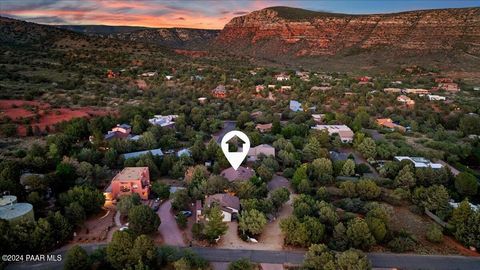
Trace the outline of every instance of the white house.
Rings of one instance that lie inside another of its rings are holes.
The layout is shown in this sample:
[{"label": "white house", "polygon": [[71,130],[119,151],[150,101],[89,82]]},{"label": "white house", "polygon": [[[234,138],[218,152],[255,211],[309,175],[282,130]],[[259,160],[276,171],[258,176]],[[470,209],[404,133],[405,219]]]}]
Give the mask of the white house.
[{"label": "white house", "polygon": [[339,135],[340,139],[343,143],[350,143],[353,141],[354,133],[348,126],[344,125],[317,125],[313,127],[312,128],[312,129],[323,130],[327,130],[330,136],[337,134]]},{"label": "white house", "polygon": [[426,168],[430,167],[434,169],[439,169],[443,167],[443,165],[439,163],[433,163],[429,160],[428,160],[423,157],[417,157],[399,156],[395,156],[394,159],[395,160],[397,161],[408,160],[412,162],[415,168]]},{"label": "white house", "polygon": [[446,97],[437,95],[427,95],[428,99],[431,101],[439,101],[446,100]]},{"label": "white house", "polygon": [[177,117],[178,119],[178,115],[168,115],[164,116],[160,115],[155,115],[154,118],[149,119],[148,121],[153,125],[155,125],[163,127],[173,127],[175,123],[174,121]]}]

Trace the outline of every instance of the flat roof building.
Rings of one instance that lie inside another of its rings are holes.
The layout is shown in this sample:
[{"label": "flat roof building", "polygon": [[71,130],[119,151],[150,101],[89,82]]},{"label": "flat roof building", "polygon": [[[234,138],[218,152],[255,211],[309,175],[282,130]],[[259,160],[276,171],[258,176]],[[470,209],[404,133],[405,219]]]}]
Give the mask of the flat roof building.
[{"label": "flat roof building", "polygon": [[5,219],[11,224],[17,224],[25,220],[34,222],[34,217],[33,206],[28,203],[17,203],[17,197],[12,195],[0,196],[0,219]]},{"label": "flat roof building", "polygon": [[439,163],[433,163],[429,160],[423,157],[416,157],[400,156],[396,156],[395,155],[394,160],[399,161],[408,160],[412,162],[415,168],[426,168],[430,167],[434,169],[439,169],[443,167],[443,165]]},{"label": "flat roof building", "polygon": [[[109,187],[105,192],[106,199],[116,199],[123,195],[129,195],[133,193],[137,193],[141,199],[146,200],[148,199],[150,191],[150,182],[149,167],[126,167],[113,178]],[[110,192],[110,194],[106,193]]]}]

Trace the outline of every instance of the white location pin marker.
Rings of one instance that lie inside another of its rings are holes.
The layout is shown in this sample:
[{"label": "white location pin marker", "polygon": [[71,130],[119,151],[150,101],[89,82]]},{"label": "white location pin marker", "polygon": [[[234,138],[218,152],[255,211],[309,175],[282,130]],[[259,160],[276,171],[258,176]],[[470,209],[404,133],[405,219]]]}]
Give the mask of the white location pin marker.
[{"label": "white location pin marker", "polygon": [[[221,148],[224,154],[229,162],[236,171],[247,155],[250,148],[250,141],[247,135],[240,131],[235,130],[229,132],[223,136],[221,143]],[[228,141],[234,137],[238,137],[239,139],[243,141],[243,145],[242,150],[241,152],[230,152],[229,149]]]}]

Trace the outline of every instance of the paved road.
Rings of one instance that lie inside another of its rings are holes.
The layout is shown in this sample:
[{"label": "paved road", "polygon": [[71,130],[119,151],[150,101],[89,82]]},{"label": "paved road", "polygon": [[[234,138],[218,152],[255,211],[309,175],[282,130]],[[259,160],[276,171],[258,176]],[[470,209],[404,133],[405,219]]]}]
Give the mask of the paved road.
[{"label": "paved road", "polygon": [[235,129],[236,125],[236,121],[224,121],[223,128],[219,131],[213,135],[214,139],[216,140],[217,144],[220,144],[222,139],[225,134]]},{"label": "paved road", "polygon": [[179,246],[186,246],[183,236],[182,232],[179,228],[173,215],[171,211],[172,206],[171,204],[171,200],[168,200],[161,204],[159,209],[158,214],[161,220],[161,224],[159,230],[163,238],[166,245]]},{"label": "paved road", "polygon": [[[373,266],[379,268],[391,268],[395,267],[404,270],[416,269],[429,270],[471,270],[480,269],[480,258],[476,257],[452,256],[426,255],[404,254],[376,253],[369,253],[368,256],[371,261]],[[220,262],[229,262],[242,258],[246,258],[258,263],[281,264],[285,263],[296,264],[301,264],[304,257],[304,252],[286,251],[252,250],[202,248],[196,247],[191,249],[199,255],[209,261]],[[26,263],[9,265],[6,269],[21,270],[33,269],[38,270],[50,269],[54,270],[63,268],[63,262],[51,262],[47,263]],[[82,245],[89,253],[100,247],[105,246],[105,244],[84,244]],[[62,254],[64,258],[66,247],[51,254]]]}]

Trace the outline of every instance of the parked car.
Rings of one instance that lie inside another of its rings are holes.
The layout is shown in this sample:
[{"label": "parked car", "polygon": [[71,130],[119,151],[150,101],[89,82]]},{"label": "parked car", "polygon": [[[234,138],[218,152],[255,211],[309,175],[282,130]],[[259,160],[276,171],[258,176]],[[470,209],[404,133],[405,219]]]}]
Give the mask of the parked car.
[{"label": "parked car", "polygon": [[191,217],[192,216],[192,212],[190,211],[180,211],[180,214],[182,214],[186,216],[187,217]]},{"label": "parked car", "polygon": [[160,201],[155,200],[151,207],[154,212],[155,210],[155,212],[159,210],[160,205]]}]

